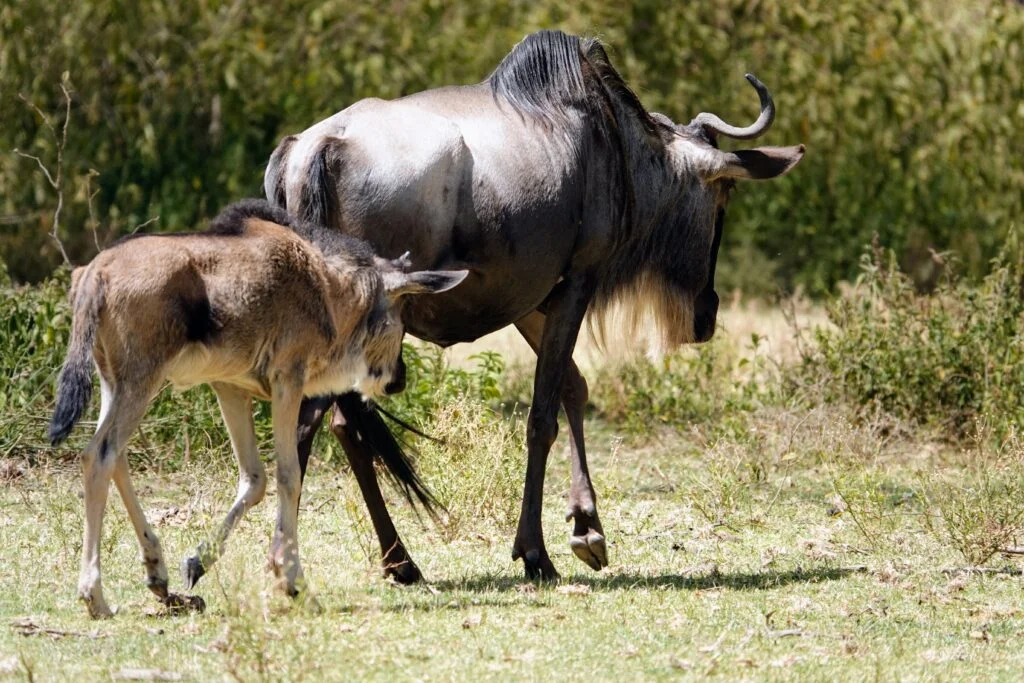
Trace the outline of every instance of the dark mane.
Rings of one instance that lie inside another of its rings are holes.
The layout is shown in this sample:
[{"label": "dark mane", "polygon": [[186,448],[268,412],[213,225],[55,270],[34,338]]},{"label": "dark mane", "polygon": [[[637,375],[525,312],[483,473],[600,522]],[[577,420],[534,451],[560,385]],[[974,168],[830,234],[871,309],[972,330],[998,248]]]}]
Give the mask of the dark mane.
[{"label": "dark mane", "polygon": [[288,228],[307,241],[316,245],[327,255],[344,252],[356,261],[358,265],[372,265],[374,253],[369,244],[361,240],[307,221],[302,221],[281,208],[273,206],[267,200],[251,198],[238,201],[223,209],[211,223],[204,234],[227,236],[243,234],[246,219],[265,220]]},{"label": "dark mane", "polygon": [[107,247],[111,248],[132,240],[149,236],[172,237],[216,236],[223,237],[244,236],[246,219],[256,219],[271,222],[288,228],[307,241],[317,246],[326,255],[345,253],[358,267],[372,266],[375,253],[367,242],[298,218],[262,199],[251,198],[237,201],[224,209],[212,220],[206,230],[201,232],[145,233],[124,235]]},{"label": "dark mane", "polygon": [[[654,132],[656,125],[637,97],[628,87],[612,65],[602,44],[595,38],[582,39],[559,31],[543,30],[527,36],[506,56],[487,80],[495,98],[506,101],[522,115],[548,122],[565,122],[567,108],[578,106],[590,111],[602,109],[601,105],[592,99],[600,94],[593,92],[594,86],[603,86],[608,94],[616,97],[638,120],[646,132]],[[588,79],[588,72],[597,78]]]}]

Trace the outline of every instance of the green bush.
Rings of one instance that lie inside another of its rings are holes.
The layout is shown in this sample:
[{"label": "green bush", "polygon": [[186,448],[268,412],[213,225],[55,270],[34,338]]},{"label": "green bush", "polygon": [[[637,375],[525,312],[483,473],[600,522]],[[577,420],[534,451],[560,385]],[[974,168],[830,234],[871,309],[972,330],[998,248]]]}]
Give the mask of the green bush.
[{"label": "green bush", "polygon": [[[740,75],[752,70],[773,90],[780,116],[764,144],[808,143],[808,156],[788,179],[742,186],[730,211],[722,261],[723,281],[758,288],[801,285],[813,293],[828,291],[837,280],[855,277],[860,248],[877,231],[920,285],[934,282],[927,249],[955,249],[973,274],[983,273],[1009,222],[1024,210],[1024,138],[1015,122],[1024,116],[1024,9],[1005,0],[953,4],[944,0],[855,0],[676,2],[641,0],[632,3],[489,0],[473,3],[444,3],[437,0],[295,0],[241,4],[224,0],[170,5],[154,0],[61,3],[13,0],[0,11],[0,150],[22,149],[54,165],[54,136],[17,94],[36,104],[59,126],[63,117],[61,74],[69,70],[74,99],[64,166],[66,185],[62,232],[73,260],[80,261],[117,234],[158,215],[154,230],[192,228],[232,199],[260,193],[262,170],[276,141],[366,96],[395,97],[438,85],[480,81],[523,34],[546,26],[599,35],[610,47],[612,58],[647,106],[685,122],[704,109],[741,123],[753,118],[756,100]],[[46,236],[57,199],[33,161],[0,154],[0,255],[17,281],[39,281],[51,271],[59,256]],[[96,224],[89,222],[88,198],[95,189]],[[754,267],[769,277],[748,278]]]},{"label": "green bush", "polygon": [[921,424],[938,426],[952,436],[963,436],[980,420],[986,421],[995,437],[1005,436],[1024,419],[1024,338],[1020,327],[1024,310],[1024,259],[1014,234],[979,285],[963,281],[936,255],[936,265],[946,273],[934,293],[922,296],[915,291],[911,278],[898,267],[894,253],[875,247],[862,258],[862,274],[851,292],[833,301],[828,308],[832,327],[818,328],[815,347],[807,353],[798,375],[802,381],[816,384],[825,399],[849,401],[857,405],[874,407]]},{"label": "green bush", "polygon": [[[650,438],[659,427],[688,429],[695,425],[707,426],[720,434],[742,425],[743,417],[770,398],[775,384],[764,381],[762,358],[756,355],[742,357],[729,342],[719,339],[711,344],[694,349],[683,349],[659,359],[636,357],[623,363],[602,365],[590,383],[590,399],[600,417],[624,429],[625,433],[637,439]],[[752,342],[754,352],[761,341],[755,336]]]}]

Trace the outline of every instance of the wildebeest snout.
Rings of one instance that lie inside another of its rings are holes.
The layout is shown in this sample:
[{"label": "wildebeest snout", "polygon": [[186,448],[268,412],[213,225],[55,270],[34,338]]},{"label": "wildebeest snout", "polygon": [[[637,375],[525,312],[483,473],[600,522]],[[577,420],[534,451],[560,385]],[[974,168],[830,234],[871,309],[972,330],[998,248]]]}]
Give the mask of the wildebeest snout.
[{"label": "wildebeest snout", "polygon": [[713,289],[709,288],[701,292],[696,299],[694,309],[694,340],[698,343],[706,342],[714,336],[719,305],[719,297]]},{"label": "wildebeest snout", "polygon": [[395,367],[394,373],[391,380],[384,386],[384,394],[391,395],[402,392],[406,386],[406,366],[401,354],[399,354]]}]

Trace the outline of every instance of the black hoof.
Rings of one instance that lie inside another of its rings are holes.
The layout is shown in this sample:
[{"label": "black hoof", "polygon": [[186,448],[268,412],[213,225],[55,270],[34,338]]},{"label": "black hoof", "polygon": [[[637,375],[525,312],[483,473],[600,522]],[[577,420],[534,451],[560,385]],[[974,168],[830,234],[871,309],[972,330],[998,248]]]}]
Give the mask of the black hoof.
[{"label": "black hoof", "polygon": [[181,565],[181,572],[186,591],[194,588],[200,579],[206,572],[201,560],[196,556],[192,556],[184,560]]},{"label": "black hoof", "polygon": [[182,595],[171,593],[162,601],[170,614],[179,614],[189,612],[194,612],[201,613],[205,612],[206,606],[205,602],[200,596],[190,595]]},{"label": "black hoof", "polygon": [[524,566],[527,579],[534,581],[554,581],[559,580],[560,576],[550,559],[546,551],[542,549],[532,549],[523,554],[513,553],[513,559],[523,558]]},{"label": "black hoof", "polygon": [[411,585],[420,582],[423,578],[421,572],[411,559],[407,559],[404,561],[393,564],[385,564],[383,569],[385,578],[391,578],[401,585]]},{"label": "black hoof", "polygon": [[155,577],[148,577],[146,583],[147,588],[156,595],[159,599],[164,600],[168,597],[168,581],[165,579],[159,579]]}]

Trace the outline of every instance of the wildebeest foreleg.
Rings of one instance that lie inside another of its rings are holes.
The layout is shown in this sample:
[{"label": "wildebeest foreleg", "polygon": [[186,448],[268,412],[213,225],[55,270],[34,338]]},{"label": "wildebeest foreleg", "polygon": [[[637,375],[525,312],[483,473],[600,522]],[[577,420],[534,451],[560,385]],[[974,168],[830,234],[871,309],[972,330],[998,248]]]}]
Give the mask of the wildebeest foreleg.
[{"label": "wildebeest foreleg", "polygon": [[[574,520],[574,528],[570,540],[570,545],[575,555],[595,571],[608,565],[605,539],[596,506],[596,496],[589,473],[584,442],[583,415],[588,396],[587,384],[574,361],[569,361],[561,389],[561,400],[570,429],[570,440],[571,482],[567,521]],[[535,352],[538,350],[544,328],[545,316],[536,310],[516,322],[516,327]]]},{"label": "wildebeest foreleg", "polygon": [[316,434],[319,430],[326,412],[334,403],[336,397],[328,396],[304,399],[300,408],[297,432],[297,447],[300,469],[303,480],[306,472],[311,451]]},{"label": "wildebeest foreleg", "polygon": [[123,453],[118,456],[113,473],[114,480],[138,539],[146,574],[146,585],[160,600],[166,600],[168,596],[168,573],[159,540],[146,518],[131,481],[130,476],[127,455]]},{"label": "wildebeest foreleg", "polygon": [[258,453],[252,413],[252,403],[249,394],[235,387],[224,384],[213,384],[223,419],[228,431],[239,471],[237,496],[226,517],[214,537],[200,543],[194,555],[184,560],[181,567],[182,576],[186,589],[191,589],[221,555],[228,536],[247,511],[262,500],[265,494],[267,477]]},{"label": "wildebeest foreleg", "polygon": [[558,574],[550,560],[544,544],[542,526],[543,488],[547,456],[557,435],[558,406],[566,369],[570,362],[580,327],[592,294],[592,288],[574,278],[564,280],[559,290],[548,299],[547,316],[539,346],[533,397],[527,428],[528,461],[521,514],[512,553],[513,559],[523,558],[526,572],[528,578],[556,579]]},{"label": "wildebeest foreleg", "polygon": [[298,503],[301,490],[301,473],[297,452],[296,429],[302,397],[301,382],[286,377],[275,383],[273,392],[272,418],[277,465],[278,516],[269,556],[270,567],[282,582],[284,591],[292,597],[298,594],[303,576],[298,554],[297,523]]},{"label": "wildebeest foreleg", "polygon": [[342,445],[361,491],[381,547],[382,563],[384,574],[403,584],[411,584],[421,580],[422,575],[406,550],[391,519],[381,492],[373,465],[373,454],[365,443],[355,438],[350,429],[346,428],[345,416],[339,403],[335,408],[331,424],[331,430]]}]

